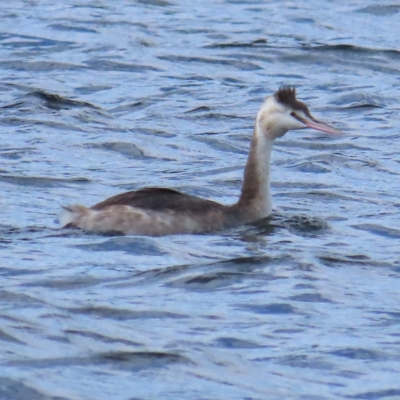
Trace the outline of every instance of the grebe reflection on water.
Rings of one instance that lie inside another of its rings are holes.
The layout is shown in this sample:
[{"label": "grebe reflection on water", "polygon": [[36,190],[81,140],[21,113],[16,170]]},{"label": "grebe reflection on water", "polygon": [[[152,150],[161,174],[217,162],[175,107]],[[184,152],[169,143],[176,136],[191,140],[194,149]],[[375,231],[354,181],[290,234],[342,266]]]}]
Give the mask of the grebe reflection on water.
[{"label": "grebe reflection on water", "polygon": [[60,216],[60,225],[65,228],[75,227],[90,231],[106,233],[111,232],[126,234],[156,236],[175,234],[196,234],[210,232],[254,222],[270,215],[272,211],[272,201],[270,187],[270,161],[271,151],[275,140],[285,135],[287,131],[310,128],[327,133],[336,134],[342,132],[332,127],[318,121],[311,115],[306,105],[296,99],[295,88],[283,87],[264,101],[257,115],[245,170],[241,193],[237,202],[232,205],[224,205],[213,201],[163,188],[146,188],[117,195],[107,199],[89,208],[82,205],[65,206]]}]

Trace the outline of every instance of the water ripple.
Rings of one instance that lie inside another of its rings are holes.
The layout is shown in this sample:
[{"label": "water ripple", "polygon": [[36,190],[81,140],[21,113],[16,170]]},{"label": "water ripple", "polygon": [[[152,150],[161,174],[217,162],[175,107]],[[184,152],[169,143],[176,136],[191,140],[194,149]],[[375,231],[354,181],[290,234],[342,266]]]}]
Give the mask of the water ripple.
[{"label": "water ripple", "polygon": [[[383,399],[400,397],[398,386],[400,370],[399,334],[400,224],[398,184],[399,88],[398,4],[356,0],[346,3],[330,2],[328,19],[317,1],[291,3],[229,0],[220,3],[153,0],[105,3],[97,0],[84,3],[5,2],[0,8],[2,27],[0,34],[0,110],[1,160],[0,280],[1,360],[0,398],[25,400],[54,399],[300,399]],[[232,205],[238,198],[256,114],[264,98],[282,85],[293,85],[316,118],[335,125],[346,133],[338,136],[304,130],[291,132],[276,142],[272,156],[271,178],[274,202],[274,215],[255,223],[211,235],[186,235],[157,238],[90,234],[80,230],[61,230],[56,219],[62,205],[77,203],[91,205],[119,192],[148,186],[169,187]]]}]

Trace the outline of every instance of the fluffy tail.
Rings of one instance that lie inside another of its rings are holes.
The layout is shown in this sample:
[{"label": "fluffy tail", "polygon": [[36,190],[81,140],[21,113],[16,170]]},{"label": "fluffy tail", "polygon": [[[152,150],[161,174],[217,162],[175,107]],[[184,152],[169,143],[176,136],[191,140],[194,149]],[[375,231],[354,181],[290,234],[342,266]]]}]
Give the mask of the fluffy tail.
[{"label": "fluffy tail", "polygon": [[85,216],[92,210],[82,205],[72,205],[70,206],[63,206],[63,209],[59,217],[59,221],[62,228],[80,227],[80,223]]}]

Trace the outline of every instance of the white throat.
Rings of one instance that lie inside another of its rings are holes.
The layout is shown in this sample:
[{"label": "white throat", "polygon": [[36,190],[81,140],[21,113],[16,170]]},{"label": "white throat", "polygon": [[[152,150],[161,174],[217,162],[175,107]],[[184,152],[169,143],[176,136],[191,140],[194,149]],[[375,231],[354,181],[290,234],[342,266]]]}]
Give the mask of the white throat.
[{"label": "white throat", "polygon": [[256,163],[257,173],[260,185],[259,189],[260,191],[259,195],[260,197],[259,212],[265,216],[271,215],[272,209],[272,199],[270,177],[270,167],[272,148],[274,144],[275,140],[271,138],[262,132],[261,128],[258,123],[255,130],[255,136],[257,140],[256,153]]}]

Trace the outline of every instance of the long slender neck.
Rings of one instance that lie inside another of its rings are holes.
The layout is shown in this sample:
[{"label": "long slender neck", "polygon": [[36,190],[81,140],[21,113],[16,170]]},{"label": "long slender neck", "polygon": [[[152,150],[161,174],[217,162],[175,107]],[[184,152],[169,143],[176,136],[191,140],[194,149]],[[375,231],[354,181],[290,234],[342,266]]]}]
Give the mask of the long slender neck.
[{"label": "long slender neck", "polygon": [[243,184],[240,198],[238,202],[235,206],[242,218],[250,222],[268,216],[272,211],[272,199],[270,189],[270,160],[271,152],[274,140],[267,137],[262,133],[257,120],[256,122],[254,132],[251,143],[247,163],[245,168]]}]

